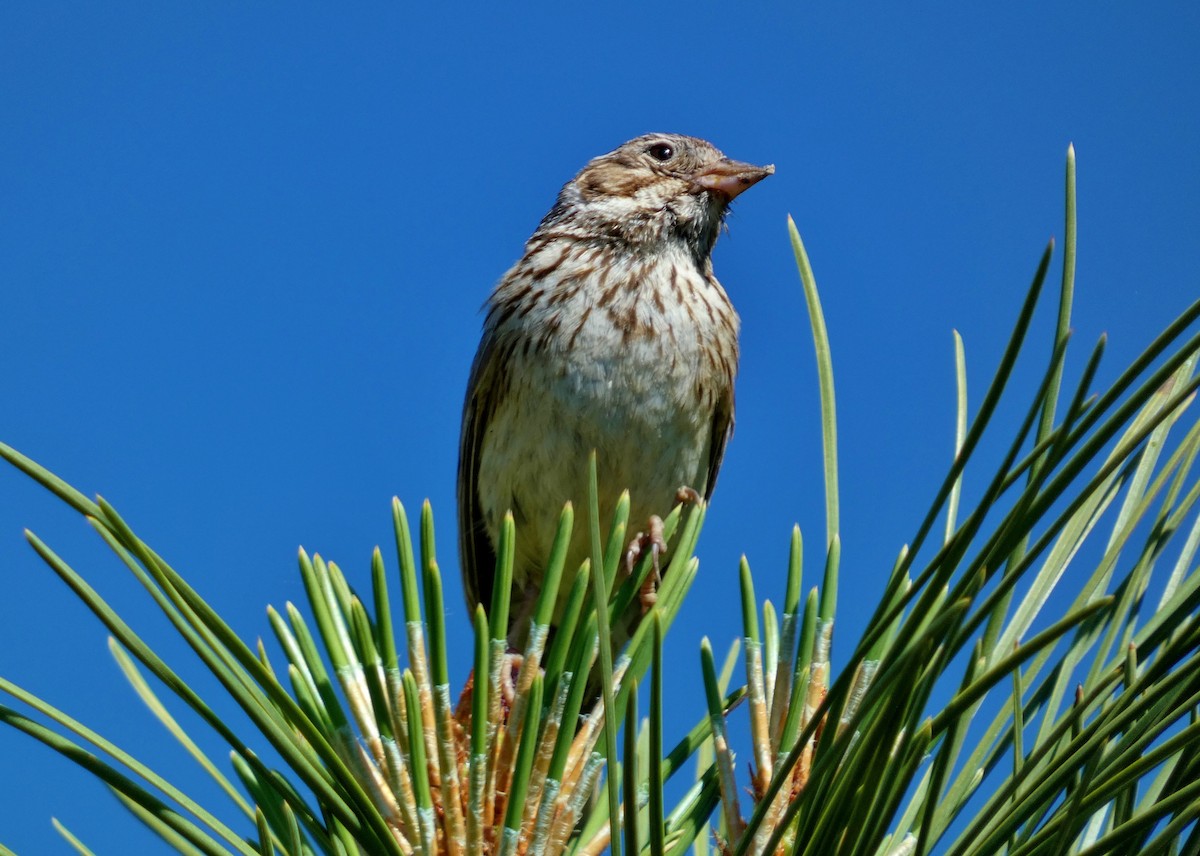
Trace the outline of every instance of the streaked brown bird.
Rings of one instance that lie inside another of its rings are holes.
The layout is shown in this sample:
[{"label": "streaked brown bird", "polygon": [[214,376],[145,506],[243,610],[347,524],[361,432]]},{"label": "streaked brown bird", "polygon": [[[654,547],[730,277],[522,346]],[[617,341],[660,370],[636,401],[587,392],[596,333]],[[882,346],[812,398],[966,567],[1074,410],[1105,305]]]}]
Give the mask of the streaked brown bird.
[{"label": "streaked brown bird", "polygon": [[[470,375],[462,422],[458,486],[462,572],[469,606],[490,605],[498,539],[505,512],[512,510],[517,530],[509,639],[514,645],[525,636],[564,501],[586,509],[588,453],[597,450],[601,521],[608,521],[622,489],[631,490],[631,521],[651,520],[671,510],[681,489],[710,498],[734,420],[734,383],[738,359],[738,316],[712,270],[711,253],[732,199],[775,170],[731,160],[705,140],[674,134],[649,134],[592,160],[562,189],[555,204],[526,244],[523,257],[508,271],[488,299],[482,337]],[[588,554],[587,527],[576,524],[566,568],[570,575]],[[560,587],[559,609],[571,582],[568,576]]]}]

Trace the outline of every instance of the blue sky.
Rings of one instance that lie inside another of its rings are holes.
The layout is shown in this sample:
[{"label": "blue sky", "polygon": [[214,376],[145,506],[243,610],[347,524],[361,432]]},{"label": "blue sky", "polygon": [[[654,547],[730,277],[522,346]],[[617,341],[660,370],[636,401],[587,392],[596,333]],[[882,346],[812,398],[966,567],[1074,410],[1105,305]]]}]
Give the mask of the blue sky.
[{"label": "blue sky", "polygon": [[[688,725],[700,714],[697,643],[707,633],[721,650],[738,634],[736,560],[747,551],[762,595],[780,599],[789,527],[798,521],[815,549],[824,530],[815,368],[784,218],[794,215],[817,273],[834,350],[841,438],[844,555],[839,645],[844,650],[949,464],[953,432],[952,328],[963,332],[976,404],[1047,239],[1062,232],[1062,166],[1068,142],[1078,149],[1080,253],[1075,333],[1083,348],[1108,331],[1107,380],[1200,292],[1200,12],[1193,4],[990,6],[871,4],[833,9],[660,3],[587,12],[548,5],[524,11],[411,12],[375,2],[352,7],[6,3],[0,20],[0,274],[5,304],[0,339],[0,437],[83,489],[103,495],[248,638],[267,632],[264,605],[303,600],[293,558],[298,544],[336,560],[364,586],[371,547],[390,543],[389,499],[397,494],[414,513],[428,496],[439,521],[442,567],[452,572],[458,419],[485,298],[562,186],[586,160],[648,130],[703,135],[736,159],[776,163],[777,174],[739,199],[714,263],[744,322],[737,424],[700,549],[701,578],[671,638],[673,697]],[[14,471],[0,470],[0,672],[79,716],[215,804],[221,797],[126,690],[104,646],[105,634],[22,542],[25,525],[53,544],[178,663],[187,658],[143,596],[82,523]],[[99,852],[154,852],[154,844],[98,785],[30,739],[0,730],[0,841],[21,853],[68,852],[48,822],[56,815]],[[458,582],[449,574],[450,626],[466,627]],[[1034,333],[1049,337],[1050,312]]]}]

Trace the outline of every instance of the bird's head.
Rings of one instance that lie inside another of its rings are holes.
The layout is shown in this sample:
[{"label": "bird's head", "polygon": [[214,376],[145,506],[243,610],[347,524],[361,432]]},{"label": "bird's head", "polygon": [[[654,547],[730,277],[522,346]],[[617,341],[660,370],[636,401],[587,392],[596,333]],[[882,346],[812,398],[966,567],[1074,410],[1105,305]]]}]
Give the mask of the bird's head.
[{"label": "bird's head", "polygon": [[732,160],[708,142],[697,138],[674,134],[650,134],[633,139],[613,151],[593,159],[561,191],[557,204],[542,223],[542,229],[566,228],[621,241],[635,249],[656,250],[666,242],[683,241],[698,258],[708,258],[731,200],[743,191],[775,171],[773,165],[757,166]]}]

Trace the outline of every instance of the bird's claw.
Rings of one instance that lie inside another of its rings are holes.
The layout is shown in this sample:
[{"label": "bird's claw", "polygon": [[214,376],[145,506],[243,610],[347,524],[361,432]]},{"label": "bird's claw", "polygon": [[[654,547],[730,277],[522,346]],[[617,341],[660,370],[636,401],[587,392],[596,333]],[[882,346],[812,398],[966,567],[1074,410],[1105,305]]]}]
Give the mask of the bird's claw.
[{"label": "bird's claw", "polygon": [[627,572],[632,575],[636,564],[645,550],[651,551],[652,570],[639,590],[639,598],[644,615],[657,601],[657,589],[661,581],[659,557],[667,548],[663,532],[663,521],[656,515],[651,515],[646,532],[640,532],[631,540],[625,557]]},{"label": "bird's claw", "polygon": [[676,502],[681,504],[697,506],[701,505],[703,501],[701,494],[693,488],[686,485],[679,487],[676,493]]},{"label": "bird's claw", "polygon": [[511,709],[515,703],[517,694],[517,683],[524,659],[522,655],[511,650],[505,654],[503,665],[500,672],[500,681],[499,688],[502,705],[506,711]]}]

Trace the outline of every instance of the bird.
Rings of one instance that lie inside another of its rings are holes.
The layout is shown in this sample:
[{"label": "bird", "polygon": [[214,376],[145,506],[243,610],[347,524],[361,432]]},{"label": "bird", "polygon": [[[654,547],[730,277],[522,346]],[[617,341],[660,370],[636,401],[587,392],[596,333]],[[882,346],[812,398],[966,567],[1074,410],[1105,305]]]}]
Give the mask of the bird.
[{"label": "bird", "polygon": [[[511,646],[523,644],[564,502],[587,508],[587,455],[596,451],[601,521],[609,521],[622,490],[631,492],[630,521],[650,520],[649,533],[630,547],[635,552],[649,540],[657,561],[665,549],[658,526],[680,496],[710,499],[734,423],[734,386],[738,363],[739,316],[713,272],[711,254],[734,197],[774,172],[774,165],[758,166],[730,159],[708,141],[679,134],[657,133],[640,136],[588,162],[560,191],[556,201],[526,243],[523,256],[503,276],[486,301],[482,335],[470,373],[462,414],[457,493],[463,587],[469,608],[491,604],[498,540],[506,513],[512,512],[516,533],[508,639]],[[554,621],[558,621],[575,570],[590,553],[587,526],[574,526]],[[630,613],[623,622],[630,629],[641,616]]]}]

